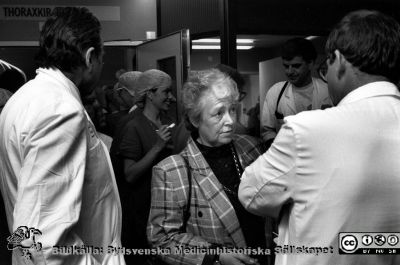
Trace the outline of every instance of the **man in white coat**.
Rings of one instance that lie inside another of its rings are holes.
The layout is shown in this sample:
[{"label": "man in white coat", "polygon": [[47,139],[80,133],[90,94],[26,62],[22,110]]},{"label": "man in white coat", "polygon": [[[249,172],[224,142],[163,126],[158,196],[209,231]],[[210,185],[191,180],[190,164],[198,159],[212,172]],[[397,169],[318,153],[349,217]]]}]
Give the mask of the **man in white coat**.
[{"label": "man in white coat", "polygon": [[107,151],[81,102],[81,97],[90,94],[99,78],[102,68],[103,47],[100,35],[100,22],[85,8],[67,7],[69,8],[56,8],[53,14],[45,23],[40,34],[39,52],[36,59],[40,67],[35,78],[27,83],[16,92],[6,104],[0,118],[0,187],[4,200],[8,224],[11,235],[8,239],[8,248],[13,251],[12,264],[72,264],[76,265],[101,264],[125,264],[123,255],[109,250],[120,248],[121,208],[113,171]]},{"label": "man in white coat", "polygon": [[264,142],[269,146],[272,142],[283,123],[283,118],[292,115],[299,113],[306,110],[323,109],[332,106],[326,83],[320,79],[312,77],[312,71],[317,54],[312,42],[306,39],[300,38],[292,38],[285,42],[282,47],[281,52],[282,61],[285,73],[289,81],[279,82],[273,85],[267,92],[261,114],[261,135]]},{"label": "man in white coat", "polygon": [[[361,247],[367,247],[368,243],[373,248],[391,247],[388,243],[382,240],[389,233],[399,232],[400,222],[400,94],[396,84],[400,75],[400,25],[393,19],[379,12],[362,10],[351,13],[344,17],[331,33],[326,44],[326,51],[328,55],[328,69],[327,76],[329,92],[336,107],[306,112],[285,118],[285,122],[270,149],[245,169],[239,189],[239,198],[246,209],[255,214],[273,216],[279,219],[279,230],[276,265],[308,265],[312,264],[325,265],[388,265],[400,264],[400,255],[353,255]],[[363,246],[362,235],[372,233],[373,242],[365,241]],[[312,248],[321,248],[322,253],[312,254]],[[283,250],[286,245],[289,253],[285,254]],[[352,234],[352,232],[364,232],[360,234]],[[380,234],[378,241],[374,236]],[[307,248],[310,253],[303,253]]]}]

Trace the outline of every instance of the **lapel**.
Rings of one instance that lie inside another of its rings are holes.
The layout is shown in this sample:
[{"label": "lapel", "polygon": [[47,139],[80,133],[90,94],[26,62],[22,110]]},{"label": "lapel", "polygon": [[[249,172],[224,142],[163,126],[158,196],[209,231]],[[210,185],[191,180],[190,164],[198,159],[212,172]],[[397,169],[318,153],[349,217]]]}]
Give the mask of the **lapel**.
[{"label": "lapel", "polygon": [[[290,82],[287,88],[284,93],[285,99],[285,107],[289,110],[281,112],[286,116],[291,115],[296,113],[296,109],[294,99],[293,90],[293,86]],[[286,113],[288,114],[285,114]]]},{"label": "lapel", "polygon": [[319,109],[323,109],[327,107],[331,107],[332,105],[328,91],[326,87],[320,85],[320,82],[313,78],[312,79],[314,89],[313,91],[312,106],[312,110]]},{"label": "lapel", "polygon": [[248,149],[246,153],[246,150],[241,146],[243,145],[238,144],[239,140],[236,137],[238,136],[234,136],[233,140],[234,146],[236,150],[239,160],[239,162],[243,170],[249,165],[248,158],[248,154],[247,156],[248,151]]},{"label": "lapel", "polygon": [[319,97],[320,99],[319,90],[317,84],[317,83],[314,79],[313,77],[312,79],[313,88],[312,105],[312,109],[315,110],[313,109],[318,109]]},{"label": "lapel", "polygon": [[237,217],[235,211],[217,178],[196,145],[191,137],[188,142],[187,153],[187,157],[189,165],[192,169],[192,175],[194,183],[198,185],[199,189],[209,203],[237,247],[246,247],[245,240]]}]

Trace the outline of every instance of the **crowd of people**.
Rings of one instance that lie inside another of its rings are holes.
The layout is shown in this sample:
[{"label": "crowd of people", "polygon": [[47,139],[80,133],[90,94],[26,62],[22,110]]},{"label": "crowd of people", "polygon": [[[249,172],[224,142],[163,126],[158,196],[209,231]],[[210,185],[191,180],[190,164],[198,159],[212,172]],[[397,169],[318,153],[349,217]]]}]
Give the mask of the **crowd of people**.
[{"label": "crowd of people", "polygon": [[[340,232],[397,233],[400,227],[400,167],[397,161],[400,154],[400,93],[397,85],[400,78],[400,24],[394,19],[378,11],[360,10],[347,14],[332,30],[326,44],[327,61],[321,75],[324,80],[312,76],[317,54],[311,41],[301,38],[293,38],[284,43],[281,50],[282,63],[287,79],[269,88],[261,111],[258,106],[250,111],[251,127],[238,123],[238,105],[245,95],[244,80],[238,71],[224,64],[200,71],[191,71],[181,91],[181,102],[177,102],[171,90],[172,78],[160,69],[150,69],[143,72],[120,70],[116,75],[116,84],[104,87],[96,86],[103,67],[103,47],[99,20],[84,7],[60,7],[48,18],[41,29],[37,62],[39,67],[35,78],[26,83],[26,78],[10,90],[0,90],[0,184],[9,233],[7,248],[12,251],[12,264],[74,264],[141,265],[186,264],[333,265],[361,264],[380,265],[400,264],[399,255],[341,255],[339,237]],[[321,254],[278,253],[273,249],[284,246],[329,249]],[[181,120],[167,114],[172,104],[182,104]],[[145,255],[133,254],[133,250],[152,250]],[[69,249],[66,253],[55,251],[55,247]],[[7,75],[8,81],[17,79]]]}]

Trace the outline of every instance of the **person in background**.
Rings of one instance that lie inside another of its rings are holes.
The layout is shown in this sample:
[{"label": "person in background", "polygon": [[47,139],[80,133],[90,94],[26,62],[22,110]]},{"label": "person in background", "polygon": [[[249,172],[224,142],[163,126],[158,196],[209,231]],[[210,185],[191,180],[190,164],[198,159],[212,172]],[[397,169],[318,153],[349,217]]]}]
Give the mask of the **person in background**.
[{"label": "person in background", "polygon": [[128,71],[120,75],[118,81],[114,86],[112,94],[109,95],[109,107],[111,108],[111,112],[106,115],[106,121],[109,133],[114,139],[115,133],[116,135],[118,125],[121,119],[138,107],[135,103],[134,87],[137,80],[141,73],[137,71]]},{"label": "person in background", "polygon": [[[362,248],[361,235],[395,233],[399,231],[400,223],[400,166],[398,162],[400,151],[400,93],[396,85],[400,77],[400,25],[395,19],[376,11],[361,10],[349,13],[333,28],[326,43],[328,89],[335,107],[324,110],[309,111],[285,118],[285,122],[270,149],[245,169],[239,189],[239,198],[247,210],[258,215],[280,217],[278,246],[299,246],[324,248],[326,252],[318,255],[293,255],[281,253],[277,255],[276,265],[307,265],[312,264],[325,265],[340,264],[387,265],[400,264],[400,255],[340,255],[339,250],[344,254],[363,254],[357,251],[357,241]],[[349,235],[347,239],[340,232]],[[360,235],[351,232],[365,232]]]},{"label": "person in background", "polygon": [[[129,213],[130,219],[128,225],[130,229],[124,232],[130,235],[129,247],[144,249],[149,247],[146,235],[146,228],[148,216],[150,210],[151,184],[151,170],[154,165],[171,154],[173,146],[170,140],[172,129],[168,126],[173,122],[170,118],[164,114],[175,100],[171,92],[171,79],[169,75],[162,71],[155,69],[151,69],[142,73],[137,81],[137,99],[136,103],[143,106],[143,110],[137,112],[134,118],[128,122],[123,130],[121,139],[116,154],[123,163],[123,173],[126,183],[125,187],[128,191],[130,195],[129,201],[124,206]],[[137,255],[132,255],[127,258],[127,262],[134,265],[145,264],[149,261],[149,257]]]},{"label": "person in background", "polygon": [[[169,264],[216,264],[215,261],[225,265],[236,264],[259,264],[255,258],[242,254],[224,252],[220,255],[204,255],[200,251],[189,254],[173,252],[179,247],[198,248],[204,247],[213,248],[219,247],[236,248],[265,248],[264,219],[249,213],[241,206],[237,196],[238,187],[242,171],[263,152],[261,142],[254,138],[244,135],[238,135],[234,133],[237,112],[236,107],[238,103],[239,93],[235,82],[229,77],[217,69],[211,69],[192,73],[183,88],[183,107],[185,111],[185,117],[191,136],[185,149],[178,155],[170,156],[153,167],[151,209],[148,224],[147,236],[152,246],[159,248],[168,248],[172,250],[171,254],[159,257]],[[260,264],[264,264],[265,257],[258,257]]]},{"label": "person in background", "polygon": [[[127,114],[131,113],[138,107],[140,107],[136,104],[137,84],[138,80],[142,73],[143,72],[137,71],[129,71],[120,75],[118,82],[115,87],[116,90],[119,96],[121,109],[126,110],[127,110]],[[144,106],[140,106],[141,108]]]},{"label": "person in background", "polygon": [[97,131],[98,132],[104,132],[106,127],[105,115],[102,111],[102,108],[98,100],[95,92],[93,91],[92,93],[83,97],[82,98],[82,102]]},{"label": "person in background", "polygon": [[121,101],[124,101],[128,111],[121,116],[116,123],[114,133],[113,142],[110,153],[114,164],[115,161],[118,160],[116,154],[119,152],[118,149],[120,146],[120,142],[123,135],[125,126],[127,125],[129,121],[133,120],[135,116],[138,112],[141,112],[143,108],[142,104],[137,102],[138,94],[138,80],[142,72],[136,71],[129,71],[121,74],[119,81],[116,86],[121,98]]},{"label": "person in background", "polygon": [[85,96],[82,97],[82,105],[83,103],[85,109],[88,114],[91,121],[95,127],[98,135],[99,137],[107,147],[107,150],[110,150],[112,142],[113,139],[109,136],[107,134],[103,133],[106,129],[106,125],[105,116],[103,112],[102,113],[102,108],[98,100],[94,91],[89,95]]},{"label": "person in background", "polygon": [[1,113],[5,105],[9,99],[12,95],[12,94],[9,90],[1,88],[0,89],[0,113]]},{"label": "person in background", "polygon": [[[23,71],[16,67],[7,63],[10,67],[10,68],[5,69],[0,75],[0,88],[6,89],[12,93],[14,93],[27,81],[25,73]],[[1,60],[0,63],[1,65]]]},{"label": "person in background", "polygon": [[[239,100],[238,98],[239,104],[245,98],[246,94],[244,90],[245,80],[238,70],[227,65],[223,64],[219,64],[215,66],[215,68],[226,74],[236,83],[239,93]],[[247,127],[242,124],[241,125],[240,119],[242,112],[241,114],[241,109],[238,105],[237,112],[237,119],[235,129],[235,133],[238,134],[249,134],[249,131]]]},{"label": "person in background", "polygon": [[[15,66],[5,61],[0,59],[0,67],[3,68],[3,72],[0,75],[0,115],[4,107],[7,102],[11,97],[26,81],[26,75],[22,70]],[[0,196],[0,238],[6,238],[9,236],[9,232],[7,223],[7,219],[2,196]],[[2,257],[3,262],[7,264],[11,264],[11,253],[6,247],[0,249],[0,257]]]},{"label": "person in background", "polygon": [[327,85],[321,79],[312,77],[312,71],[317,54],[312,42],[306,39],[300,38],[293,38],[285,42],[282,47],[281,54],[284,70],[288,80],[276,83],[268,90],[264,102],[263,109],[261,115],[261,137],[268,147],[273,141],[283,122],[284,117],[296,114],[306,110],[322,109],[333,106],[328,93]]},{"label": "person in background", "polygon": [[[130,183],[126,181],[124,173],[124,159],[118,155],[120,152],[120,145],[125,132],[125,126],[134,119],[137,114],[142,112],[142,108],[141,103],[137,104],[138,92],[138,79],[142,73],[137,71],[129,71],[120,75],[119,82],[117,86],[122,91],[127,94],[126,97],[127,99],[129,94],[132,98],[132,102],[130,104],[130,110],[122,116],[116,124],[115,131],[110,151],[110,155],[117,181],[123,211],[122,216],[122,237],[121,235],[122,246],[129,248],[134,247],[135,237],[132,231],[134,231],[133,223],[134,213],[131,208],[132,206],[132,191]],[[126,255],[126,263],[130,262],[130,257]]]},{"label": "person in background", "polygon": [[[35,60],[39,66],[36,77],[20,88],[7,103],[0,117],[0,188],[4,201],[10,233],[14,233],[9,239],[9,244],[15,246],[13,253],[13,264],[118,264],[125,264],[123,254],[103,252],[84,252],[79,255],[63,254],[54,250],[54,246],[73,247],[92,246],[97,248],[120,247],[121,209],[118,192],[107,150],[100,140],[95,128],[83,106],[81,98],[91,93],[100,76],[103,64],[103,47],[100,35],[100,21],[85,8],[72,7],[56,8],[44,24],[40,33],[39,50]],[[19,234],[26,229],[31,231],[30,238],[22,241]],[[31,248],[23,249],[17,246],[31,246]],[[36,244],[30,241],[36,237]]]},{"label": "person in background", "polygon": [[14,93],[27,81],[25,73],[17,67],[5,61],[0,59],[0,65],[3,69],[0,75],[0,113],[8,100],[12,95]]},{"label": "person in background", "polygon": [[256,105],[249,109],[246,114],[248,115],[248,124],[247,126],[248,130],[248,134],[254,137],[260,138],[260,106],[259,97]]},{"label": "person in background", "polygon": [[96,96],[102,108],[102,111],[106,114],[113,112],[110,109],[109,102],[108,102],[110,97],[111,99],[114,92],[114,88],[118,82],[120,75],[126,72],[126,70],[124,69],[120,69],[116,71],[115,75],[116,81],[112,85],[108,85],[96,86],[95,89]]}]

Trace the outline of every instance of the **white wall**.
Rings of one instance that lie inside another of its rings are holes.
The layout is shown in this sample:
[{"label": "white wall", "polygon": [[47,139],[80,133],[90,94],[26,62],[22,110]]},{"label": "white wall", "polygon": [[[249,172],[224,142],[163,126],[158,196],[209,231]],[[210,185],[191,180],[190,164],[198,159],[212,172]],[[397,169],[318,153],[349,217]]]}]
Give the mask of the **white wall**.
[{"label": "white wall", "polygon": [[259,70],[260,86],[259,90],[260,100],[260,113],[262,113],[263,106],[266,94],[268,90],[271,86],[277,82],[286,80],[286,76],[285,76],[281,58],[279,57],[264,61],[259,63]]},{"label": "white wall", "polygon": [[257,73],[250,73],[246,74],[242,74],[245,80],[244,92],[245,90],[247,94],[246,96],[242,101],[242,114],[240,118],[240,121],[242,124],[247,126],[248,117],[247,112],[248,110],[256,105],[258,101],[259,95],[259,74]]}]

